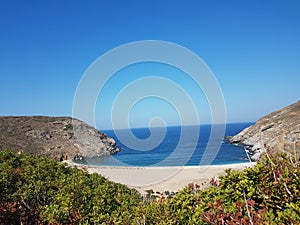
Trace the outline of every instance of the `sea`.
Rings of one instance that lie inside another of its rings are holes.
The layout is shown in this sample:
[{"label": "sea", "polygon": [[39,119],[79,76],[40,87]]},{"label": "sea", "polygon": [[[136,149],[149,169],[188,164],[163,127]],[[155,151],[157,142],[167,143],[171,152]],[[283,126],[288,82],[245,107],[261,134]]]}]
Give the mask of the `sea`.
[{"label": "sea", "polygon": [[[187,166],[210,165],[221,165],[228,164],[250,162],[243,147],[231,144],[222,138],[214,138],[211,131],[212,125],[201,125],[197,126],[190,126],[184,127],[178,126],[151,128],[136,128],[125,130],[109,130],[101,131],[116,140],[116,143],[122,150],[116,154],[87,160],[87,164],[101,166],[136,166],[140,167],[149,166]],[[254,123],[233,123],[225,125],[225,132],[224,136],[231,136],[235,135],[247,127]]]}]

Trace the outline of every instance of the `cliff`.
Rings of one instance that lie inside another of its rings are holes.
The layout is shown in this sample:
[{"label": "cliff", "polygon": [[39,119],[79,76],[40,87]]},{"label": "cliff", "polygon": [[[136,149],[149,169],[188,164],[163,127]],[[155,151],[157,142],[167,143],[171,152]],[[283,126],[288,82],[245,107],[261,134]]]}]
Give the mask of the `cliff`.
[{"label": "cliff", "polygon": [[17,151],[24,151],[32,154],[47,155],[53,158],[58,158],[63,154],[72,159],[75,155],[80,155],[86,158],[98,157],[104,155],[113,154],[120,151],[114,140],[103,133],[83,122],[69,117],[57,117],[35,116],[22,116],[18,117],[7,116],[3,117],[0,117],[0,149],[6,148]]},{"label": "cliff", "polygon": [[300,100],[298,102],[282,109],[281,109],[259,119],[255,124],[245,129],[241,132],[235,136],[229,138],[229,142],[236,144],[245,146],[252,160],[255,161],[259,159],[261,154],[267,150],[271,152],[278,152],[283,151],[294,155],[300,156]]}]

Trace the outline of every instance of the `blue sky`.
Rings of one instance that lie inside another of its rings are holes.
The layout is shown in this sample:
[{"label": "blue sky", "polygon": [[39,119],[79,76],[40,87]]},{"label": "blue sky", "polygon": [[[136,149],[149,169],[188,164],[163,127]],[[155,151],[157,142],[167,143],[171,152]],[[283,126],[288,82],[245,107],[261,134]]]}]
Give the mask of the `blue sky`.
[{"label": "blue sky", "polygon": [[[299,100],[300,66],[300,1],[90,1],[0,1],[0,74],[1,78],[0,99],[0,115],[48,115],[53,116],[72,115],[72,104],[77,85],[86,70],[99,56],[120,45],[135,41],[146,40],[162,40],[176,43],[189,49],[201,57],[214,73],[222,90],[226,105],[228,122],[255,121],[264,115]],[[132,80],[131,73],[137,79],[144,76],[163,75],[180,84],[189,94],[193,100],[199,113],[201,123],[210,123],[210,112],[205,97],[185,75],[160,65],[147,65],[122,70],[123,76],[116,74],[99,97],[96,106],[96,118],[99,129],[107,129],[110,125],[111,107],[114,96]],[[160,99],[149,98],[138,103],[131,111],[130,122],[132,126],[146,126],[152,117],[164,117],[168,124],[178,124],[178,116],[172,105]]]}]

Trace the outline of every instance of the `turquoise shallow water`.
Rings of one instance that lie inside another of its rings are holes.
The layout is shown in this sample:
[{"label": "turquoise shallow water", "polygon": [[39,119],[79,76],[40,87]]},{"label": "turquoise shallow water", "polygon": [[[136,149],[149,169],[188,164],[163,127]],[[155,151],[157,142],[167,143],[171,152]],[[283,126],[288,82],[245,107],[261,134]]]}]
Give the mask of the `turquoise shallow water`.
[{"label": "turquoise shallow water", "polygon": [[[112,137],[117,141],[117,145],[121,147],[122,151],[112,156],[100,157],[102,158],[89,159],[87,164],[107,166],[187,166],[206,165],[208,164],[215,165],[247,162],[247,156],[243,148],[243,147],[233,145],[225,142],[219,139],[217,140],[211,139],[210,146],[208,149],[207,146],[211,131],[211,125],[202,125],[200,126],[178,127],[167,127],[166,132],[161,141],[154,149],[151,142],[147,141],[151,134],[150,130],[147,128],[137,128],[129,130],[119,130],[118,132],[125,138],[123,143],[116,135],[117,131],[109,130],[103,131],[107,134]],[[226,129],[225,136],[231,136],[236,134],[245,128],[251,125],[253,123],[237,123],[235,124],[227,124]],[[153,128],[153,141],[158,141],[161,137],[163,132],[163,128]],[[183,131],[188,133],[188,137],[184,138],[182,142],[178,144]],[[128,136],[132,132],[140,141],[133,140]],[[200,132],[197,141],[195,141],[195,131],[200,128]],[[217,147],[220,142],[221,144],[220,148]]]}]

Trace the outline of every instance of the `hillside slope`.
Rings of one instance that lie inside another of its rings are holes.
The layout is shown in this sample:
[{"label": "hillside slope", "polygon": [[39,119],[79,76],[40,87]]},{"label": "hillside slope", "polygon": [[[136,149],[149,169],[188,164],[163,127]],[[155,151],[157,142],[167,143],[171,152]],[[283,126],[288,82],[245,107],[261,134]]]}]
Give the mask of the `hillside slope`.
[{"label": "hillside slope", "polygon": [[3,117],[0,117],[0,149],[8,148],[17,151],[22,150],[29,153],[47,155],[53,158],[58,158],[63,154],[72,159],[75,155],[80,155],[87,158],[96,157],[115,153],[120,150],[113,139],[101,132],[81,121],[67,117],[26,116],[14,117],[10,116]]},{"label": "hillside slope", "polygon": [[265,116],[260,119],[253,125],[245,129],[234,137],[229,138],[230,142],[235,144],[242,145],[246,146],[246,150],[247,149],[252,160],[256,161],[265,150],[267,149],[273,152],[285,151],[294,155],[300,155],[300,101],[296,102],[296,103]]}]

